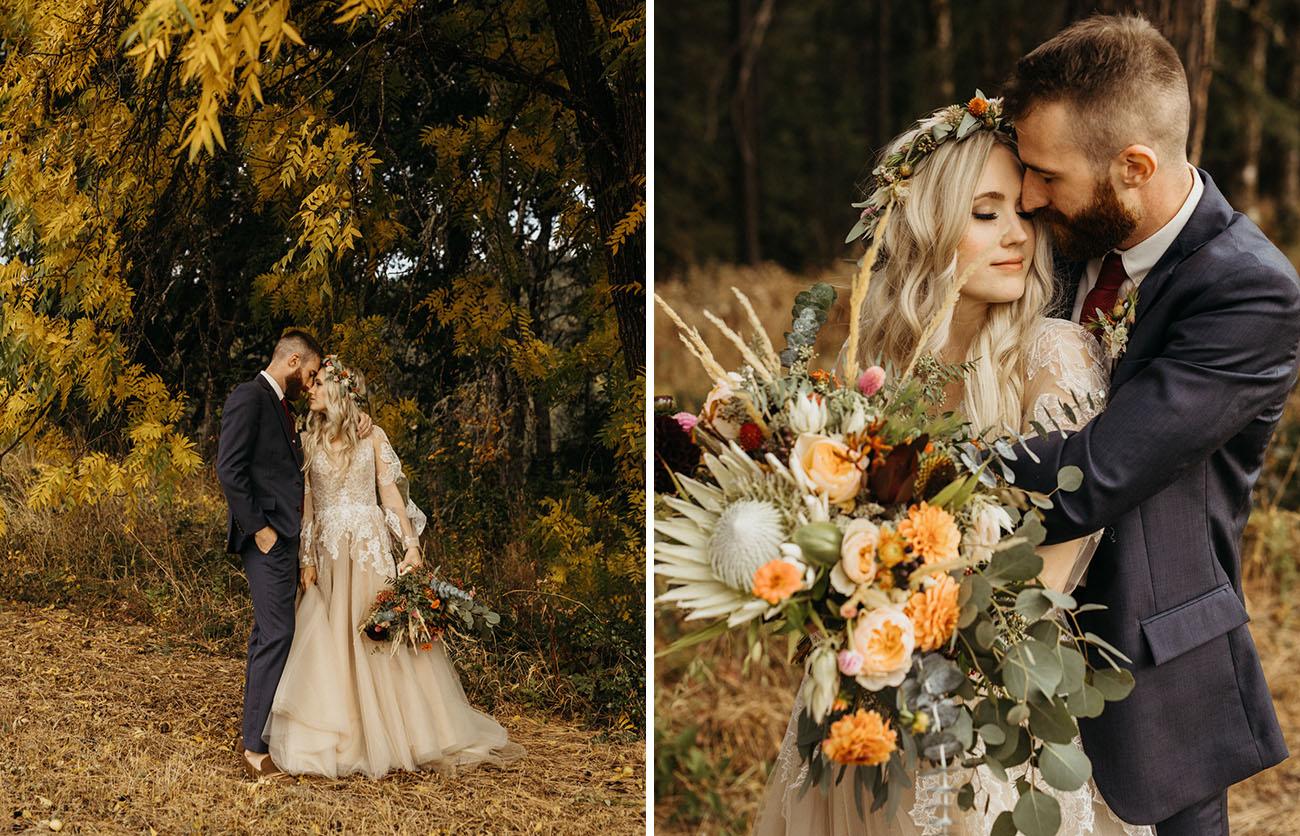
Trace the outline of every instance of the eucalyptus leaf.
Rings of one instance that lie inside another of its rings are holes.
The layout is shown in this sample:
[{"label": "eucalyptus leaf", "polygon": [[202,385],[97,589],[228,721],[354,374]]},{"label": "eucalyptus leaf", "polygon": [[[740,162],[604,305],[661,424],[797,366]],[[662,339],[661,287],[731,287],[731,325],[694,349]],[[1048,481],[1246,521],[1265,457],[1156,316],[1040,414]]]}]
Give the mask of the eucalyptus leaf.
[{"label": "eucalyptus leaf", "polygon": [[1082,654],[1072,647],[1064,646],[1059,646],[1058,651],[1062,664],[1062,678],[1056,689],[1056,693],[1061,696],[1076,692],[1084,685],[1086,669],[1086,663]]},{"label": "eucalyptus leaf", "polygon": [[1018,703],[1009,709],[1006,716],[1008,723],[1017,726],[1025,722],[1029,717],[1029,711],[1028,706],[1024,703]]},{"label": "eucalyptus leaf", "polygon": [[959,809],[966,811],[974,810],[975,798],[974,785],[968,782],[959,789],[956,799]]},{"label": "eucalyptus leaf", "polygon": [[1012,811],[1003,811],[997,816],[992,827],[989,832],[990,836],[1016,836],[1019,832],[1013,820]]},{"label": "eucalyptus leaf", "polygon": [[1030,714],[1029,725],[1030,731],[1037,737],[1047,741],[1067,744],[1072,742],[1078,733],[1077,724],[1062,700],[1036,696],[1027,703]]},{"label": "eucalyptus leaf", "polygon": [[1043,560],[1025,543],[1023,548],[1019,547],[995,554],[985,572],[986,577],[1006,581],[1027,581],[1033,579],[1043,570]]},{"label": "eucalyptus leaf", "polygon": [[990,723],[979,726],[978,731],[981,738],[985,742],[986,746],[999,746],[1006,742],[1006,734],[1003,728],[995,724]]},{"label": "eucalyptus leaf", "polygon": [[1106,701],[1114,702],[1126,698],[1132,691],[1134,684],[1134,679],[1132,673],[1126,670],[1101,669],[1094,672],[1092,684],[1101,694]]},{"label": "eucalyptus leaf", "polygon": [[1072,714],[1079,718],[1094,718],[1100,716],[1104,709],[1105,701],[1100,691],[1091,685],[1086,684],[1067,697],[1067,707]]},{"label": "eucalyptus leaf", "polygon": [[1071,492],[1076,491],[1082,485],[1083,479],[1083,473],[1081,469],[1073,465],[1069,465],[1060,469],[1057,474],[1058,488],[1060,491]]},{"label": "eucalyptus leaf", "polygon": [[1042,591],[1052,605],[1062,609],[1073,610],[1077,605],[1076,599],[1069,595],[1050,588],[1044,588]]},{"label": "eucalyptus leaf", "polygon": [[1052,604],[1039,588],[1030,587],[1022,590],[1017,596],[1014,610],[1030,622],[1039,620],[1051,608]]},{"label": "eucalyptus leaf", "polygon": [[1055,836],[1061,824],[1060,806],[1056,799],[1038,790],[1032,788],[1027,792],[1022,794],[1013,811],[1014,825],[1027,836]]},{"label": "eucalyptus leaf", "polygon": [[1031,503],[1038,508],[1045,510],[1050,510],[1055,506],[1049,498],[1042,494],[1030,491],[1027,495]]},{"label": "eucalyptus leaf", "polygon": [[1015,532],[1016,536],[1021,536],[1027,539],[1032,545],[1037,546],[1043,543],[1047,533],[1038,515],[1029,514],[1025,516],[1020,525]]},{"label": "eucalyptus leaf", "polygon": [[1082,749],[1070,743],[1064,744],[1053,742],[1045,742],[1039,755],[1039,767],[1046,782],[1056,789],[1068,792],[1076,790],[1083,786],[1091,776],[1092,770],[1090,761]]},{"label": "eucalyptus leaf", "polygon": [[1094,633],[1090,632],[1085,632],[1084,637],[1086,641],[1107,651],[1126,662],[1131,664],[1131,660],[1121,651]]}]

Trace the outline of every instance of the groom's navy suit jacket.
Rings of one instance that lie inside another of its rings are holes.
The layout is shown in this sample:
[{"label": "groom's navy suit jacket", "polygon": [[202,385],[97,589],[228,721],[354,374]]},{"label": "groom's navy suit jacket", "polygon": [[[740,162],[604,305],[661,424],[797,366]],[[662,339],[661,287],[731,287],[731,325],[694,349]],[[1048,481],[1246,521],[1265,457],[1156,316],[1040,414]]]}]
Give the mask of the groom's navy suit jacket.
[{"label": "groom's navy suit jacket", "polygon": [[297,538],[300,532],[304,490],[300,444],[297,434],[270,383],[260,373],[254,379],[241,384],[228,396],[223,410],[216,468],[218,477],[229,505],[227,550],[233,553],[241,553],[257,531],[269,525],[283,538]]},{"label": "groom's navy suit jacket", "polygon": [[1204,171],[1205,192],[1181,234],[1141,283],[1135,324],[1123,355],[1113,370],[1108,408],[1079,431],[1064,439],[1057,433],[1029,442],[1042,464],[1023,456],[1013,466],[1022,487],[1053,490],[1059,468],[1076,465],[1086,474],[1082,488],[1057,495],[1045,518],[1050,544],[1106,529],[1077,598],[1108,607],[1080,616],[1081,627],[1097,634],[1130,656],[1137,685],[1128,700],[1107,705],[1100,718],[1080,722],[1084,747],[1093,764],[1096,783],[1113,811],[1130,823],[1153,824],[1285,759],[1288,754],[1247,622],[1241,587],[1240,542],[1266,449],[1295,381],[1300,331],[1300,282],[1293,267],[1248,218],[1234,211]]}]

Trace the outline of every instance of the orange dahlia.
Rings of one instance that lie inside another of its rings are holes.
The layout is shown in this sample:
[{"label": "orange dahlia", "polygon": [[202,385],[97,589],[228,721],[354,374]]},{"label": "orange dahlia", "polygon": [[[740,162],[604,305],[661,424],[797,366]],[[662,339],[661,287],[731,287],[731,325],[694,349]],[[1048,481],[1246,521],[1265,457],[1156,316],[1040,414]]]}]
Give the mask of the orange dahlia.
[{"label": "orange dahlia", "polygon": [[840,764],[872,766],[887,762],[896,749],[897,737],[889,722],[876,711],[859,709],[832,724],[828,737],[822,744],[822,752],[831,760]]},{"label": "orange dahlia", "polygon": [[984,117],[988,113],[989,104],[987,100],[979,97],[974,97],[967,102],[967,110],[974,116],[978,118]]},{"label": "orange dahlia", "polygon": [[791,563],[781,559],[774,559],[762,565],[755,574],[753,582],[753,595],[775,605],[787,599],[801,588],[803,582],[802,573],[798,567]]},{"label": "orange dahlia", "polygon": [[938,650],[947,643],[956,627],[960,609],[958,602],[960,586],[950,575],[943,574],[937,582],[911,596],[905,607],[905,613],[913,623],[918,648],[924,651]]},{"label": "orange dahlia", "polygon": [[959,554],[961,535],[953,517],[942,508],[923,502],[918,506],[914,506],[908,510],[908,518],[899,523],[898,532],[912,544],[914,554],[918,555],[926,565],[956,559]]}]

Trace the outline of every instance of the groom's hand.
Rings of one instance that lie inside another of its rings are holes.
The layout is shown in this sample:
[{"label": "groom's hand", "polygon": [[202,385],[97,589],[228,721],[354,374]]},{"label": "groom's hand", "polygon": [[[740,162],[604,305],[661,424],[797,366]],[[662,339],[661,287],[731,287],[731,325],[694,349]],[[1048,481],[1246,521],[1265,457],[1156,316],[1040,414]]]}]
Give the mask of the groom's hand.
[{"label": "groom's hand", "polygon": [[261,553],[266,554],[273,548],[278,540],[278,535],[274,529],[270,526],[265,526],[254,534],[257,547]]},{"label": "groom's hand", "polygon": [[374,425],[370,416],[363,411],[359,416],[357,429],[359,438],[365,439],[369,437],[373,429]]}]

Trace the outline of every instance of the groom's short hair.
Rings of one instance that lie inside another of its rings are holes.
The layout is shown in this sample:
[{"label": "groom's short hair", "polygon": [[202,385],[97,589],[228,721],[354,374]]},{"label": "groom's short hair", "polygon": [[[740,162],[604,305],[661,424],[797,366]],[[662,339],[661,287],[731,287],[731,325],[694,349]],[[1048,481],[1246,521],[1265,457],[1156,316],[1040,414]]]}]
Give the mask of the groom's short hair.
[{"label": "groom's short hair", "polygon": [[1020,59],[1004,90],[1004,110],[1013,120],[1028,113],[1036,106],[1059,101],[1073,107],[1077,117],[1077,140],[1094,164],[1101,165],[1130,144],[1144,144],[1175,160],[1186,154],[1190,106],[1186,75],[1177,51],[1146,18],[1134,15],[1096,15],[1077,21]]},{"label": "groom's short hair", "polygon": [[275,347],[272,359],[273,361],[285,359],[296,353],[305,359],[309,356],[313,356],[318,359],[323,359],[324,355],[322,348],[310,333],[299,329],[289,329],[282,334]]}]

